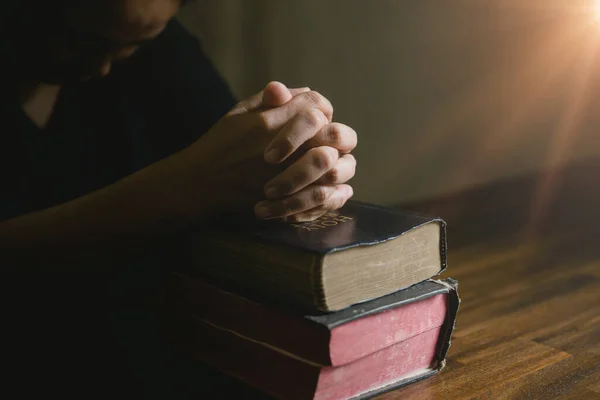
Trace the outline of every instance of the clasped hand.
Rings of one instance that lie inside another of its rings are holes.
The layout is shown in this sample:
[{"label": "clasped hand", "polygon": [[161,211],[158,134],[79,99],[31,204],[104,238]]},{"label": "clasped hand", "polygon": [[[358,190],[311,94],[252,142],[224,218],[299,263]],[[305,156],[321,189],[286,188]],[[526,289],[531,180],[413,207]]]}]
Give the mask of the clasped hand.
[{"label": "clasped hand", "polygon": [[356,159],[349,153],[357,146],[357,135],[353,129],[343,124],[332,122],[333,108],[330,102],[320,94],[307,88],[289,89],[279,82],[272,82],[261,92],[241,102],[223,118],[205,135],[194,144],[202,155],[200,159],[209,166],[214,195],[223,206],[233,208],[253,206],[256,216],[264,219],[283,218],[291,222],[301,222],[313,220],[332,210],[340,209],[353,194],[353,190],[346,182],[355,175]]}]

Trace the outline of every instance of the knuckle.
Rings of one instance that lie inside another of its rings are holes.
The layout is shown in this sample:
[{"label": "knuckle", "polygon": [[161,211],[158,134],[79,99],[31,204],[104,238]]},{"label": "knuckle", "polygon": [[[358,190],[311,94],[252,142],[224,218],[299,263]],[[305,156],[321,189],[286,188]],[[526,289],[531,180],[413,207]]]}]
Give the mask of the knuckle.
[{"label": "knuckle", "polygon": [[263,131],[271,131],[273,126],[273,123],[272,118],[268,112],[260,112],[256,114],[256,121],[255,123],[257,128]]},{"label": "knuckle", "polygon": [[337,183],[340,178],[340,172],[338,168],[336,167],[334,167],[328,172],[327,177],[327,181],[331,183]]},{"label": "knuckle", "polygon": [[354,149],[357,145],[358,138],[356,132],[350,127],[346,125],[339,123],[331,123],[327,128],[326,138],[327,142],[335,146],[343,147],[344,151],[350,151]]},{"label": "knuckle", "polygon": [[323,126],[327,121],[325,116],[322,111],[316,108],[312,108],[304,111],[304,118],[307,123],[313,128],[317,129]]},{"label": "knuckle", "polygon": [[320,108],[324,103],[324,98],[319,92],[315,91],[310,91],[305,93],[305,97],[307,100],[307,102],[316,108]]},{"label": "knuckle", "polygon": [[312,163],[314,167],[318,170],[327,170],[331,169],[334,165],[335,161],[336,161],[332,151],[328,151],[329,148],[322,148],[316,149],[312,152]]},{"label": "knuckle", "polygon": [[316,108],[320,109],[323,113],[327,113],[332,114],[333,112],[333,107],[328,99],[327,99],[317,91],[310,91],[305,93],[305,96],[309,104]]},{"label": "knuckle", "polygon": [[325,188],[321,186],[319,186],[314,189],[311,193],[311,198],[314,203],[314,204],[318,205],[323,204],[327,201],[328,197],[328,196],[327,192]]},{"label": "knuckle", "polygon": [[343,129],[341,125],[337,123],[333,123],[328,126],[327,135],[327,139],[330,143],[334,145],[338,145],[342,143],[344,139],[344,133]]}]

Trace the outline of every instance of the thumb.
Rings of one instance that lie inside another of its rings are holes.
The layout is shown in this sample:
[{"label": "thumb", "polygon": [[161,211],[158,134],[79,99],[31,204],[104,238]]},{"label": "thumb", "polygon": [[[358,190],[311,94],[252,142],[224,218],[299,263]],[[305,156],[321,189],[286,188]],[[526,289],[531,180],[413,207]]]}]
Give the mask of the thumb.
[{"label": "thumb", "polygon": [[263,92],[262,104],[260,108],[275,108],[281,106],[285,104],[292,99],[293,96],[289,89],[283,84],[275,81],[276,82],[270,82],[265,88]]},{"label": "thumb", "polygon": [[263,92],[261,108],[266,109],[279,107],[290,101],[291,99],[299,94],[311,91],[310,87],[294,88],[287,88],[284,84],[277,82],[270,82]]},{"label": "thumb", "polygon": [[247,99],[240,102],[227,114],[232,115],[263,109],[277,108],[285,104],[298,94],[310,91],[309,87],[288,89],[284,84],[276,81],[272,81],[263,90]]}]

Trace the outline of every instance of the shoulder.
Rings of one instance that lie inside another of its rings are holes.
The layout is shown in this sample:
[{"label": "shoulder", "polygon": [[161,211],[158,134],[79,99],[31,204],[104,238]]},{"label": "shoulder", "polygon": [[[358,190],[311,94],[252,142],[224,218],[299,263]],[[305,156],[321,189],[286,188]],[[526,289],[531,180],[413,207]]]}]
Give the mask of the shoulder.
[{"label": "shoulder", "polygon": [[232,98],[230,90],[224,80],[203,50],[197,38],[191,34],[176,20],[172,20],[160,36],[150,44],[141,50],[129,60],[123,63],[123,68],[116,74],[126,79],[145,85],[149,83],[156,89],[166,88],[172,94],[175,89],[182,92],[174,92],[179,96],[188,94],[195,95],[199,88],[210,88],[213,95],[216,95],[218,91]]},{"label": "shoulder", "polygon": [[111,73],[111,79],[128,100],[141,114],[145,120],[152,120],[158,130],[167,120],[169,130],[181,131],[180,135],[190,134],[192,139],[203,133],[213,125],[235,105],[236,101],[228,85],[203,50],[197,38],[191,34],[177,21],[173,19],[161,35],[131,58],[125,61]]}]

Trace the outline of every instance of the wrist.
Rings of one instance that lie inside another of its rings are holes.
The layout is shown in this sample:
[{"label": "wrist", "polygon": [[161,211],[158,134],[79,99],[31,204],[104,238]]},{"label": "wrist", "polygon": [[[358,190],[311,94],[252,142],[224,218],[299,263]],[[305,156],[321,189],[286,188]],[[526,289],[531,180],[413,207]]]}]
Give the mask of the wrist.
[{"label": "wrist", "polygon": [[219,179],[215,179],[215,174],[211,167],[211,162],[196,151],[185,149],[165,160],[165,174],[162,180],[168,197],[168,213],[185,222],[203,217],[220,211],[224,208],[222,192]]}]

